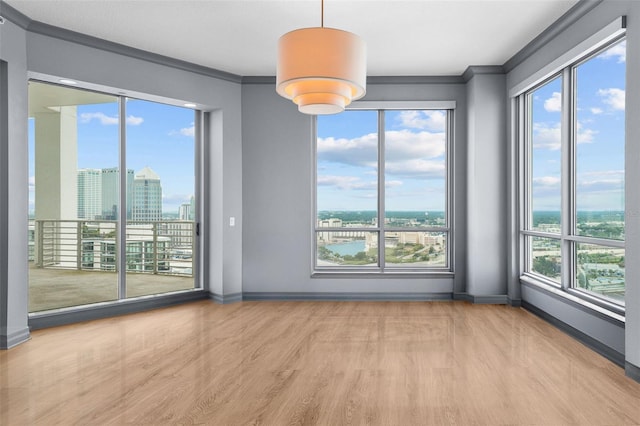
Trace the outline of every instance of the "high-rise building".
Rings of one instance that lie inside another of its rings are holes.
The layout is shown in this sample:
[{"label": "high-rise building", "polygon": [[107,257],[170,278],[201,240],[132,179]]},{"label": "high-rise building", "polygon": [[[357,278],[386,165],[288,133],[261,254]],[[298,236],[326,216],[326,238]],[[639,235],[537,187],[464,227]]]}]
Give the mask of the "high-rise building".
[{"label": "high-rise building", "polygon": [[158,221],[162,220],[162,191],[160,178],[151,168],[147,166],[135,174],[133,182],[133,198],[132,221]]},{"label": "high-rise building", "polygon": [[[119,168],[115,167],[113,168],[104,168],[101,170],[102,174],[102,207],[101,218],[107,220],[116,220],[118,216],[119,193],[118,188],[119,182]],[[126,192],[127,218],[129,221],[132,217],[132,209],[134,170],[128,168],[127,173]]]},{"label": "high-rise building", "polygon": [[192,220],[191,221],[195,220],[195,197],[192,195],[190,199],[190,208],[188,220]]},{"label": "high-rise building", "polygon": [[191,203],[184,203],[180,205],[179,210],[179,220],[183,221],[187,221],[191,220],[192,215],[191,210]]},{"label": "high-rise building", "polygon": [[99,218],[102,213],[102,177],[100,169],[90,169],[86,168],[77,170],[77,217],[80,219],[94,219]]}]

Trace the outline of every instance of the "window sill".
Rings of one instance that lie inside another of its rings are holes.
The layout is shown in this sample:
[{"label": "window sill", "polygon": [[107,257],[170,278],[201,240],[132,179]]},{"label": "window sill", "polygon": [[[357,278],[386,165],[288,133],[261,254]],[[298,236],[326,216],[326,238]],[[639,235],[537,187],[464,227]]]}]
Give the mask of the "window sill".
[{"label": "window sill", "polygon": [[436,271],[432,272],[416,271],[388,271],[384,272],[378,271],[367,271],[323,270],[316,270],[311,273],[311,278],[362,278],[367,279],[376,278],[380,279],[391,278],[424,279],[453,279],[455,275],[453,272],[447,271]]},{"label": "window sill", "polygon": [[559,297],[568,302],[572,305],[584,311],[598,316],[604,319],[615,323],[624,325],[625,321],[625,315],[617,312],[616,312],[577,296],[563,289],[553,285],[551,285],[530,275],[525,274],[520,277],[520,281],[523,285],[538,289],[548,294]]}]

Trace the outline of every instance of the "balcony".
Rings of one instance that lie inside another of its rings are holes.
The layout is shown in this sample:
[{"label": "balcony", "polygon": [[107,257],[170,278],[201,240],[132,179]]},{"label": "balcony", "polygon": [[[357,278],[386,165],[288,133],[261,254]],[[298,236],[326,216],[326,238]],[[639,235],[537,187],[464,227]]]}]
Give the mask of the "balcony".
[{"label": "balcony", "polygon": [[[30,261],[29,294],[29,311],[35,312],[93,303],[118,300],[118,222],[106,220],[36,220],[29,223],[29,257]],[[157,222],[126,222],[126,294],[120,298],[128,298],[190,289],[194,288],[193,257],[195,250],[195,223],[191,221],[161,221]]]}]

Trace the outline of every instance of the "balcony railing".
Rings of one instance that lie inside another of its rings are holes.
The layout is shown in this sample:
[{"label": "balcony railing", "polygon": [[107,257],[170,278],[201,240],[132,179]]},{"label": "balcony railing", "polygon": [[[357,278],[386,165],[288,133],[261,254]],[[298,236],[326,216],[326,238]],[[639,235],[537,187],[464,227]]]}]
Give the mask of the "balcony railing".
[{"label": "balcony railing", "polygon": [[[30,222],[30,258],[38,268],[65,269],[92,271],[110,271],[115,272],[118,268],[118,222],[106,220],[36,220]],[[191,221],[160,221],[156,222],[126,222],[126,272],[153,274],[193,276],[193,255],[195,251],[195,223]]]}]

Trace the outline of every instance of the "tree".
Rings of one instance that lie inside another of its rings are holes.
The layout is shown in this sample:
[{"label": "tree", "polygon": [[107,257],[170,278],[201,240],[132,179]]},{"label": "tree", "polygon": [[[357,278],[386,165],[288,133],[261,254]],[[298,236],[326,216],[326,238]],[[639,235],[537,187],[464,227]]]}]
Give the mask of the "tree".
[{"label": "tree", "polygon": [[548,256],[539,256],[533,259],[533,271],[539,273],[548,277],[554,277],[558,275],[560,271],[560,265],[553,259]]},{"label": "tree", "polygon": [[584,273],[585,272],[580,271],[580,272],[578,275],[578,279],[579,287],[582,288],[587,288],[587,279]]},{"label": "tree", "polygon": [[330,250],[325,247],[320,246],[319,248],[318,246],[318,258],[322,260],[328,260],[332,258],[333,257],[332,254],[331,250]]}]

